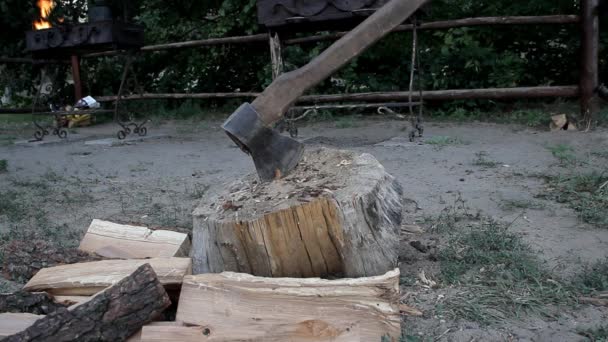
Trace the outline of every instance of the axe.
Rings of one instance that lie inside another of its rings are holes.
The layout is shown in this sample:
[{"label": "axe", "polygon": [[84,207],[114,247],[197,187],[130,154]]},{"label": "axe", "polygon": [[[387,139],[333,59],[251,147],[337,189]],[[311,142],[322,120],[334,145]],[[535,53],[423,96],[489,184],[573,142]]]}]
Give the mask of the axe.
[{"label": "axe", "polygon": [[303,144],[272,129],[272,124],[280,120],[289,107],[307,90],[321,82],[355,57],[359,55],[374,43],[403,22],[428,0],[391,0],[303,67],[280,75],[251,103],[243,103],[221,126],[231,139],[246,153],[252,157],[258,174],[262,181],[270,181],[284,176],[297,166],[303,154],[304,148]]}]

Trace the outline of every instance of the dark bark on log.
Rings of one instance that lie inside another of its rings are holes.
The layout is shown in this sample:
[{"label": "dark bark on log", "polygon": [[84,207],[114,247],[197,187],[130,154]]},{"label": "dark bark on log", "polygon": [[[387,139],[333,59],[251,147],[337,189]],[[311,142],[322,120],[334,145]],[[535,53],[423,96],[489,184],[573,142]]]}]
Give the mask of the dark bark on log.
[{"label": "dark bark on log", "polygon": [[135,333],[145,324],[151,321],[170,305],[169,297],[158,280],[155,273],[149,264],[144,264],[133,273],[113,286],[95,296],[90,300],[70,310],[61,309],[39,320],[26,330],[6,338],[4,342],[44,341],[123,341]]},{"label": "dark bark on log", "polygon": [[[441,90],[423,91],[423,96],[424,100],[438,101],[447,100],[474,99],[509,99],[555,97],[576,97],[579,93],[578,86],[542,86],[538,87],[500,88]],[[327,103],[349,101],[399,101],[408,100],[410,92],[402,91],[394,92],[377,92],[342,94],[314,95],[305,95],[299,98],[298,103]],[[120,98],[124,100],[161,99],[206,99],[229,98],[252,98],[258,96],[260,93],[206,93],[192,94],[179,93],[175,94],[154,94],[132,95]],[[116,100],[116,96],[103,96],[95,98],[100,102],[107,102]],[[419,93],[412,94],[412,100],[418,100]]]},{"label": "dark bark on log", "polygon": [[10,294],[0,294],[0,313],[28,313],[40,315],[46,315],[56,311],[61,308],[65,308],[66,306],[55,303],[51,297],[47,293],[43,292],[32,293],[25,291],[20,291]]},{"label": "dark bark on log", "polygon": [[65,248],[56,246],[44,240],[13,240],[5,247],[4,256],[3,272],[6,277],[11,280],[25,282],[32,278],[40,269],[65,264],[70,264],[91,261],[101,260],[102,258],[96,255],[73,248]]}]

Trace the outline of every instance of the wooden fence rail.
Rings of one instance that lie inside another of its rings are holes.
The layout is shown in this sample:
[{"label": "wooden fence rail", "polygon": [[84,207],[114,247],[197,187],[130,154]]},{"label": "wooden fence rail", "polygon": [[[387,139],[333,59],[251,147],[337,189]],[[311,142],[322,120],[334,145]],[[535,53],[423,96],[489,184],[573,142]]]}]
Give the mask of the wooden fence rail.
[{"label": "wooden fence rail", "polygon": [[[494,17],[486,17],[470,18],[422,23],[418,28],[424,30],[434,30],[478,26],[503,25],[535,25],[558,24],[575,24],[581,21],[579,15],[550,15],[548,16],[516,16]],[[221,38],[214,38],[181,42],[175,43],[151,45],[142,47],[140,51],[148,52],[219,45],[223,44],[268,43],[268,34],[256,34],[254,35],[229,37]],[[291,45],[324,41],[340,39],[346,32],[336,32],[336,33],[316,35],[306,37],[287,39],[281,42],[286,45]],[[118,51],[107,51],[109,52],[95,53],[83,55],[83,57],[98,57],[116,55]],[[398,26],[393,32],[411,31],[414,27],[410,24]]]},{"label": "wooden fence rail", "polygon": [[[565,97],[579,97],[579,87],[575,85],[569,86],[550,86],[530,87],[475,89],[444,90],[422,91],[424,100],[433,101],[438,101],[472,99],[492,99],[499,100],[529,98]],[[402,91],[394,92],[377,92],[342,94],[314,95],[305,95],[299,98],[298,103],[323,103],[346,102],[395,101],[408,100],[410,96],[409,92]],[[135,94],[122,97],[126,101],[157,99],[216,99],[239,98],[254,98],[260,93],[250,92],[241,93],[181,93]],[[95,99],[100,102],[110,102],[116,100],[116,96],[102,96]],[[419,100],[419,93],[415,92],[411,96],[412,100]]]}]

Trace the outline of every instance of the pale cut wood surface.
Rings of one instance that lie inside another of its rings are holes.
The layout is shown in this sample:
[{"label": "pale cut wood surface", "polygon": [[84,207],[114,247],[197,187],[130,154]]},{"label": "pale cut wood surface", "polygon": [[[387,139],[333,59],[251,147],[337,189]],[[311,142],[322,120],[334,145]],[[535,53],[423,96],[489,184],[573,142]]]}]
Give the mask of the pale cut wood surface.
[{"label": "pale cut wood surface", "polygon": [[24,286],[24,290],[30,291],[46,291],[52,295],[75,296],[84,296],[94,294],[116,283],[133,272],[142,265],[148,263],[152,266],[161,284],[171,287],[181,284],[183,276],[192,273],[191,258],[154,258],[152,259],[110,260],[65,265],[42,269]]},{"label": "pale cut wood surface", "polygon": [[165,230],[152,230],[145,227],[119,224],[102,220],[94,219],[91,223],[87,232],[80,244],[79,249],[85,251],[95,253],[104,257],[113,258],[144,258],[167,257],[179,257],[188,256],[190,249],[190,241],[187,234]]},{"label": "pale cut wood surface", "polygon": [[188,325],[199,325],[207,329],[212,341],[333,341],[356,342],[381,341],[382,336],[388,335],[391,341],[398,341],[400,336],[399,289],[399,270],[395,269],[383,275],[364,278],[332,280],[324,280],[317,278],[263,278],[246,274],[229,272],[188,276],[184,278],[176,319]]},{"label": "pale cut wood surface", "polygon": [[[183,322],[173,321],[159,321],[157,322],[151,322],[145,325],[138,331],[133,335],[127,339],[127,342],[137,342],[142,341],[142,333],[144,329],[148,329],[152,327],[156,329],[148,330],[148,332],[152,331],[157,332],[159,337],[166,338],[169,336],[166,333],[167,330],[157,328],[176,327],[184,327]],[[173,340],[165,340],[168,341],[180,341],[174,338]]]},{"label": "pale cut wood surface", "polygon": [[92,296],[64,296],[56,295],[58,296],[53,296],[53,300],[57,303],[64,305],[70,306],[80,304],[87,301],[92,298],[90,297]]},{"label": "pale cut wood surface", "polygon": [[[379,275],[395,268],[397,264],[402,208],[402,187],[371,154],[322,148],[305,152],[304,158],[289,177],[264,184],[253,183],[256,178],[248,176],[227,187],[223,193],[204,198],[194,212],[193,241],[192,253],[194,274],[232,271],[267,277],[361,277]],[[222,203],[231,203],[235,209],[224,209]]]},{"label": "pale cut wood surface", "polygon": [[26,313],[0,313],[0,339],[14,334],[22,331],[26,329],[39,319],[44,317],[44,315],[38,315]]}]

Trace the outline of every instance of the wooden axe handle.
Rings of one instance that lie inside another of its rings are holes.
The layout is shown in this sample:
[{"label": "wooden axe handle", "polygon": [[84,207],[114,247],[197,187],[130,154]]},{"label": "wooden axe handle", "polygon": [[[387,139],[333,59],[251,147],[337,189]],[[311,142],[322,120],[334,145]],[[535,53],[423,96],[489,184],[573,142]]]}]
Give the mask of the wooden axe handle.
[{"label": "wooden axe handle", "polygon": [[392,0],[386,4],[308,63],[301,68],[282,74],[271,83],[251,104],[266,125],[270,125],[281,119],[289,107],[307,90],[324,80],[352,59],[360,54],[374,43],[403,22],[428,0]]}]

